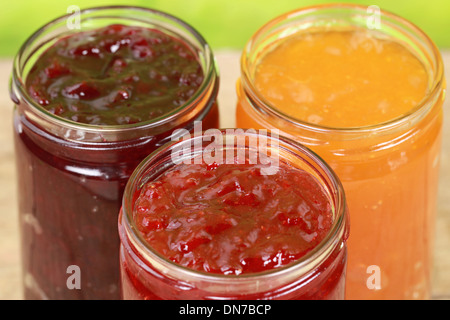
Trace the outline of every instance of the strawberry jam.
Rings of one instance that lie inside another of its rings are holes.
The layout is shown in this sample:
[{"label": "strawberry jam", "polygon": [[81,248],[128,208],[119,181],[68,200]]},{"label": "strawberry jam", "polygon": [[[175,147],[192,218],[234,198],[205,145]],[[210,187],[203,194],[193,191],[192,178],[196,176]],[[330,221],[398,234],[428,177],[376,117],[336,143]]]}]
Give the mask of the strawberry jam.
[{"label": "strawberry jam", "polygon": [[217,165],[177,165],[155,181],[144,185],[136,202],[134,216],[138,228],[147,242],[157,251],[175,263],[200,271],[225,274],[255,273],[280,267],[299,259],[322,241],[331,228],[333,218],[330,204],[321,186],[305,171],[282,165],[274,175],[262,175],[259,165]]},{"label": "strawberry jam", "polygon": [[117,232],[117,219],[125,186],[134,169],[149,154],[170,139],[173,131],[179,129],[192,130],[196,121],[201,121],[204,129],[218,127],[217,103],[218,78],[213,55],[204,39],[188,25],[176,18],[154,10],[122,6],[90,9],[80,13],[81,29],[68,32],[66,17],[56,19],[38,31],[26,41],[16,58],[11,83],[11,97],[15,103],[14,124],[19,210],[22,252],[24,295],[26,299],[120,299],[119,240]]},{"label": "strawberry jam", "polygon": [[[133,210],[128,216],[127,200],[124,201],[123,213],[133,226],[133,235],[126,234],[129,230],[125,218],[120,218],[119,228],[123,245],[121,257],[123,294],[125,299],[197,299],[232,298],[251,299],[264,298],[303,299],[326,299],[343,298],[343,282],[346,257],[344,244],[333,249],[322,262],[316,265],[314,271],[304,274],[299,273],[288,281],[284,279],[290,268],[294,270],[322,248],[337,222],[336,208],[327,190],[328,186],[307,170],[282,158],[275,173],[269,175],[264,172],[265,165],[258,163],[240,163],[235,159],[232,165],[228,160],[219,163],[215,162],[195,161],[191,164],[181,163],[172,165],[158,163],[169,167],[156,177],[137,177],[135,173],[128,185],[140,185],[131,198]],[[165,157],[155,155],[139,166],[152,166]],[[229,287],[233,281],[249,282],[248,287],[238,289]],[[135,236],[144,248],[135,248],[135,242],[128,241]],[[199,283],[194,280],[195,276],[206,277]],[[157,167],[153,167],[146,172],[155,172],[159,171]],[[173,280],[179,271],[179,282]],[[213,285],[225,281],[220,288]],[[251,288],[260,286],[255,293]],[[221,293],[209,292],[213,288]],[[338,243],[343,243],[345,236]]]}]

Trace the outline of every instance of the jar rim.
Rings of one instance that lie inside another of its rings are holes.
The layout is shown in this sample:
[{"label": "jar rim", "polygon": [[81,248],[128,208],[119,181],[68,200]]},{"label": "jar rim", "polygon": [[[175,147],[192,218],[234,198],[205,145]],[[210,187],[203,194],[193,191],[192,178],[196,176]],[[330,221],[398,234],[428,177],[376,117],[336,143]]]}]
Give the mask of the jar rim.
[{"label": "jar rim", "polygon": [[[160,17],[168,20],[183,28],[198,41],[201,50],[205,53],[206,62],[205,71],[205,75],[201,84],[194,94],[183,104],[167,113],[156,118],[131,124],[117,125],[96,125],[78,122],[55,115],[44,108],[28,95],[23,78],[23,68],[30,57],[26,57],[26,61],[21,66],[21,61],[26,48],[31,45],[50,28],[67,20],[71,15],[69,12],[50,21],[41,27],[31,35],[28,38],[22,45],[14,58],[13,67],[10,83],[10,94],[13,100],[16,104],[20,103],[19,95],[29,105],[48,121],[70,129],[80,129],[94,133],[111,133],[129,131],[140,129],[150,129],[158,127],[175,120],[190,112],[204,99],[206,94],[210,94],[210,102],[207,108],[211,107],[218,93],[218,74],[217,65],[212,50],[207,42],[201,34],[193,27],[186,22],[168,13],[154,9],[136,6],[118,5],[112,5],[110,6],[99,6],[81,9],[79,13],[82,22],[83,15],[111,10],[117,10],[118,13],[122,10],[128,10],[151,14],[150,18],[143,22],[154,22],[154,17]],[[133,20],[133,16],[124,16],[118,15],[111,18],[128,18]],[[35,54],[37,50],[33,50],[30,56]],[[208,90],[212,85],[212,89]],[[97,18],[95,17],[88,20]]]},{"label": "jar rim", "polygon": [[[151,247],[141,234],[134,223],[132,206],[134,199],[133,195],[137,192],[137,187],[142,184],[141,180],[150,170],[151,164],[156,163],[161,166],[160,157],[183,144],[196,145],[197,140],[203,141],[204,137],[208,142],[218,132],[229,138],[228,130],[245,130],[243,129],[215,129],[214,133],[208,133],[209,129],[200,135],[196,135],[192,138],[169,142],[157,149],[144,159],[135,169],[126,185],[123,197],[121,214],[119,218],[119,223],[125,231],[122,235],[143,257],[162,266],[166,270],[171,268],[179,275],[178,279],[197,281],[201,280],[216,283],[225,281],[229,284],[241,284],[250,281],[264,280],[265,281],[301,270],[306,274],[314,269],[310,264],[315,261],[314,268],[321,263],[339,246],[347,240],[349,231],[348,212],[343,186],[335,173],[323,159],[309,148],[289,138],[282,136],[277,137],[269,136],[275,141],[275,145],[284,150],[294,150],[300,153],[303,161],[310,166],[317,165],[322,173],[332,184],[326,187],[333,189],[329,196],[329,200],[332,204],[335,216],[332,227],[324,239],[304,256],[284,266],[277,268],[260,272],[236,275],[211,274],[204,271],[198,271],[175,263],[166,258]],[[259,133],[246,132],[234,134],[235,137],[242,134],[246,137],[258,137]],[[322,186],[324,181],[318,181]],[[151,168],[153,173],[155,168]]]},{"label": "jar rim", "polygon": [[[436,65],[434,76],[429,89],[421,101],[407,112],[398,117],[375,124],[351,127],[339,127],[316,124],[303,120],[298,119],[282,112],[261,95],[253,84],[250,76],[248,72],[248,67],[249,63],[247,57],[253,43],[263,32],[288,18],[300,18],[304,15],[330,9],[345,9],[356,12],[367,11],[368,6],[357,4],[342,4],[321,4],[309,6],[287,12],[269,21],[256,31],[246,44],[241,56],[241,82],[246,96],[250,101],[253,108],[258,114],[264,113],[286,122],[296,127],[324,133],[330,132],[349,133],[369,133],[375,130],[390,130],[410,121],[418,115],[426,114],[432,106],[429,102],[433,98],[438,96],[441,90],[445,85],[443,63],[442,57],[438,48],[429,36],[421,29],[413,23],[402,17],[386,10],[380,9],[381,21],[386,17],[400,24],[401,27],[406,27],[418,34],[432,53],[432,58]],[[253,107],[256,103],[257,107]]]}]

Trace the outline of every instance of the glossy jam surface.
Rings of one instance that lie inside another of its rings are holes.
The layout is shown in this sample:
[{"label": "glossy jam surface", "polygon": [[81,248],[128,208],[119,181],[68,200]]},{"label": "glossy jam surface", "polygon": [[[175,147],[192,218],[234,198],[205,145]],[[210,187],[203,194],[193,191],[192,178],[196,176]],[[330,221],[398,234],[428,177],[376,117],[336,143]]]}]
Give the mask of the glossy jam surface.
[{"label": "glossy jam surface", "polygon": [[[76,141],[70,140],[70,129],[44,121],[37,123],[27,115],[41,114],[36,108],[25,103],[17,105],[14,112],[15,143],[22,252],[22,267],[24,282],[24,298],[29,299],[120,299],[119,238],[117,231],[117,219],[125,186],[134,169],[148,155],[170,139],[173,130],[180,128],[192,129],[194,120],[201,120],[204,129],[218,127],[218,107],[213,93],[202,96],[194,112],[185,118],[174,117],[173,123],[159,126],[153,130],[117,130],[113,141],[103,141],[101,131],[98,140],[87,139],[81,126]],[[113,25],[105,28],[76,33],[56,41],[38,57],[27,78],[28,92],[45,108],[61,117],[97,125],[111,125],[138,122],[166,113],[185,101],[198,87],[203,77],[197,61],[187,45],[156,30],[129,26]],[[71,289],[67,284],[69,266],[78,266],[81,272],[80,283],[81,290]],[[212,87],[218,84],[207,83]]]},{"label": "glossy jam surface", "polygon": [[394,41],[379,38],[373,32],[358,29],[347,31],[321,31],[294,35],[273,45],[261,58],[254,73],[254,86],[275,108],[296,119],[315,124],[337,128],[358,127],[379,124],[402,116],[418,105],[426,94],[428,86],[428,75],[422,63],[404,46]]},{"label": "glossy jam surface", "polygon": [[[346,299],[427,299],[430,293],[435,211],[438,177],[442,119],[443,90],[436,95],[436,100],[430,101],[427,96],[425,80],[435,72],[430,66],[423,67],[406,46],[402,48],[397,40],[392,38],[376,39],[377,34],[370,35],[371,31],[343,33],[331,30],[328,34],[312,32],[311,36],[295,34],[281,42],[259,62],[258,70],[266,72],[256,75],[260,92],[268,99],[272,99],[276,108],[299,119],[323,125],[353,127],[375,124],[403,115],[415,107],[413,103],[426,98],[430,107],[429,112],[417,121],[382,131],[375,129],[366,133],[357,131],[349,133],[333,130],[323,133],[287,123],[287,121],[267,117],[257,112],[249,103],[242,86],[238,86],[237,126],[249,128],[279,128],[286,135],[309,147],[325,160],[334,170],[344,185],[349,208],[352,229],[348,244],[349,254],[346,281]],[[379,289],[370,288],[367,284],[373,274],[371,266],[379,266]],[[303,103],[295,103],[295,93]],[[295,67],[296,63],[303,66],[301,71]],[[281,71],[286,73],[284,77],[280,77]],[[300,52],[300,48],[309,54]],[[366,33],[367,39],[361,38]]]},{"label": "glossy jam surface", "polygon": [[31,69],[26,80],[28,94],[43,107],[55,115],[77,122],[98,125],[120,125],[136,123],[154,119],[168,113],[182,105],[192,97],[204,80],[203,70],[195,54],[187,44],[158,30],[140,27],[120,25],[112,25],[99,29],[74,33],[58,40],[45,50]]},{"label": "glossy jam surface", "polygon": [[200,271],[212,273],[231,274],[253,273],[277,268],[299,259],[319,244],[329,232],[333,222],[332,207],[321,185],[306,171],[282,164],[275,175],[262,175],[258,165],[203,164],[181,165],[172,167],[156,180],[148,183],[142,188],[133,213],[138,229],[153,249],[177,264]]}]

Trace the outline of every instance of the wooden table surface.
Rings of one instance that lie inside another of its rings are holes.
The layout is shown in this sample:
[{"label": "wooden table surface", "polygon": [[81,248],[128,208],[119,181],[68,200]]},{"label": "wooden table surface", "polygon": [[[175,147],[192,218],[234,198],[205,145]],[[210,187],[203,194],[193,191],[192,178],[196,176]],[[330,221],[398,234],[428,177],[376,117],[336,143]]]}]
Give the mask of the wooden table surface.
[{"label": "wooden table surface", "polygon": [[[12,62],[10,59],[0,60],[0,296],[0,300],[22,299],[20,253],[15,173],[14,152],[12,140],[12,103],[9,98],[8,85]],[[436,234],[432,289],[433,299],[450,299],[450,97],[444,104],[444,118],[443,147],[441,161],[441,173],[439,189],[436,228]],[[239,52],[231,51],[218,51],[216,55],[221,74],[219,100],[221,112],[221,127],[235,127],[234,113],[236,99],[235,84],[239,74]],[[444,64],[448,67],[446,71],[446,78],[450,80],[450,51],[443,52]]]}]

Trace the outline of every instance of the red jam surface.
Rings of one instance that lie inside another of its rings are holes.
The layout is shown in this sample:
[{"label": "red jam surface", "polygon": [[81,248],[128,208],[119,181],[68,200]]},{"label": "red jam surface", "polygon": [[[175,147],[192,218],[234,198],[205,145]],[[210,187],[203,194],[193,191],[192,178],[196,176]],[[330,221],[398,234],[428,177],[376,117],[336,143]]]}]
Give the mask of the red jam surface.
[{"label": "red jam surface", "polygon": [[120,125],[136,123],[157,118],[184,104],[197,90],[203,81],[203,70],[193,51],[183,42],[157,30],[140,27],[120,25],[111,25],[104,28],[76,33],[58,40],[41,55],[27,76],[26,85],[29,95],[43,107],[55,115],[77,122],[98,125]]},{"label": "red jam surface", "polygon": [[175,263],[195,270],[228,275],[259,272],[280,267],[299,259],[321,242],[330,230],[333,222],[332,209],[328,199],[322,187],[309,173],[282,163],[275,175],[262,175],[260,170],[263,166],[246,164],[232,165],[180,164],[171,168],[157,179],[144,185],[135,203],[134,218],[138,228],[147,242],[158,252]]}]

